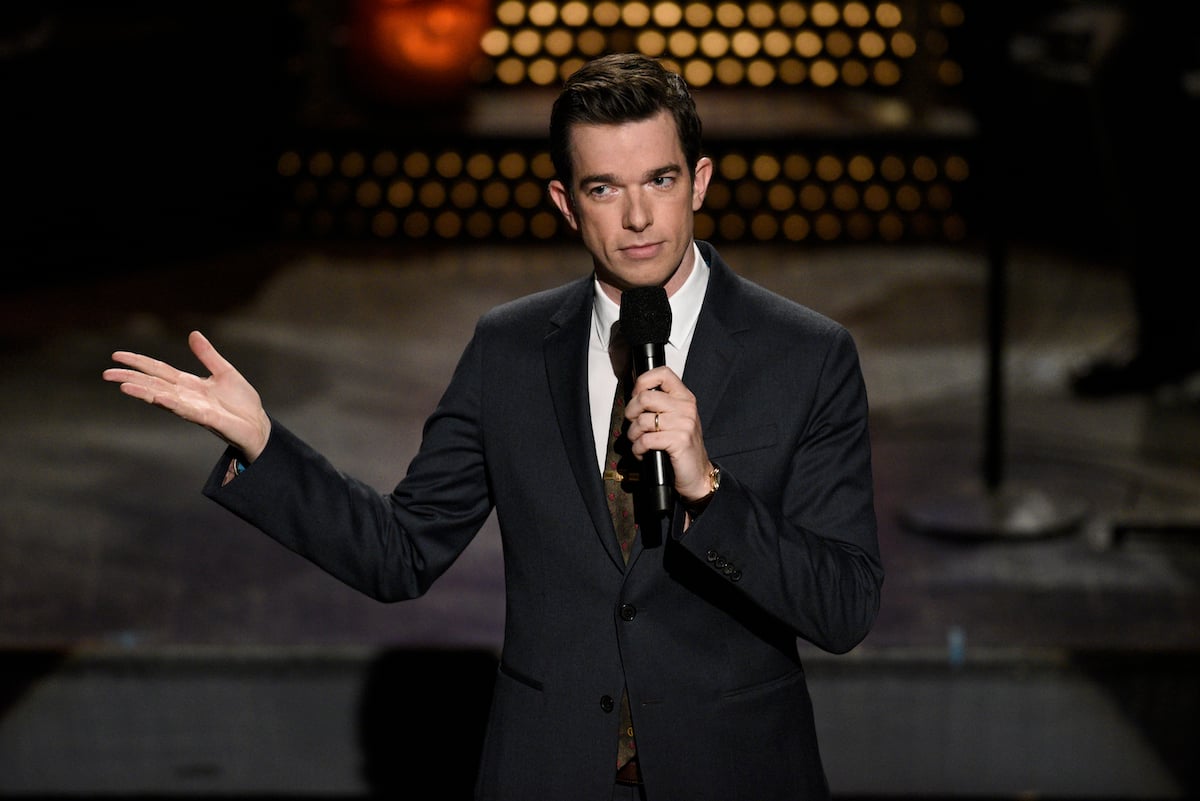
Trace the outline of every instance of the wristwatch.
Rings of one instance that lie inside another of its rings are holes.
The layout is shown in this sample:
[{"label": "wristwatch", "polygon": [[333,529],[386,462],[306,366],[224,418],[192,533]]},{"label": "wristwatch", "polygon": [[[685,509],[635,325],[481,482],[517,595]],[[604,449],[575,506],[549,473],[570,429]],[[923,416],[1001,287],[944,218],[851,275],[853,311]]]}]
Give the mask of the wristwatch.
[{"label": "wristwatch", "polygon": [[719,467],[714,464],[708,475],[710,486],[709,493],[698,499],[686,503],[685,507],[692,519],[695,519],[705,509],[712,497],[720,487],[721,477],[721,472]]}]

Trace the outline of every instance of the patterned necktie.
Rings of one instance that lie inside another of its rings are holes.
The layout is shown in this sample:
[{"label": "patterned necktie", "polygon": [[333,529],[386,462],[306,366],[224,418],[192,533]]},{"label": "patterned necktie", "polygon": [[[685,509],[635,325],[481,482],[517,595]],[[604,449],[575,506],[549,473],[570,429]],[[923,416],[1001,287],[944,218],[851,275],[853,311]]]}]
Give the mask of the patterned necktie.
[{"label": "patterned necktie", "polygon": [[[627,388],[627,381],[619,379],[615,393],[608,437],[608,451],[605,461],[604,479],[607,502],[623,557],[628,564],[633,543],[638,533],[638,527],[635,517],[633,498],[633,483],[627,479],[631,470],[636,470],[636,461],[632,455],[625,432],[627,425],[624,415]],[[636,754],[628,693],[623,689],[621,702],[618,741],[617,770],[626,765]],[[621,369],[618,374],[623,375],[626,371]]]}]

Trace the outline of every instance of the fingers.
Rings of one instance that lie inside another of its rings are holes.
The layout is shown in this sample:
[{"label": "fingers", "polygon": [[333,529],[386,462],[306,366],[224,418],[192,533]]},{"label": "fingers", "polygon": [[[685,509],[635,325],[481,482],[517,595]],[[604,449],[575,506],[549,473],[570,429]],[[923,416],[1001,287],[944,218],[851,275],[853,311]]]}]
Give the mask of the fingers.
[{"label": "fingers", "polygon": [[199,330],[194,330],[189,334],[188,341],[189,347],[197,358],[208,370],[213,375],[217,375],[234,370],[233,366],[222,356],[205,336]]}]

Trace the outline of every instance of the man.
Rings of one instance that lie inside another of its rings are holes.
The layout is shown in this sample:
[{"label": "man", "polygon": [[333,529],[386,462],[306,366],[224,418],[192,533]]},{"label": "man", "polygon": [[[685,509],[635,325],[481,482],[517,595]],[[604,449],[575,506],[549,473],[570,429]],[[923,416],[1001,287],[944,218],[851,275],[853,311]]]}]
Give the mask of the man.
[{"label": "man", "polygon": [[[640,55],[613,55],[588,63],[569,79],[551,114],[551,144],[556,171],[549,195],[592,256],[591,276],[501,306],[483,316],[424,432],[423,442],[405,477],[386,495],[343,475],[264,410],[258,394],[198,331],[189,337],[193,352],[212,375],[203,379],[144,356],[118,351],[104,377],[129,394],[212,430],[230,443],[203,490],[207,495],[355,588],[386,602],[419,596],[451,565],[495,508],[503,542],[507,599],[505,635],[476,790],[477,799],[815,800],[829,797],[796,637],[832,652],[846,652],[865,638],[877,612],[882,575],[876,535],[865,390],[853,341],[842,326],[735,276],[710,244],[693,240],[693,215],[701,206],[714,166],[700,151],[700,122],[683,79]],[[667,455],[673,476],[674,504],[665,514],[638,517],[637,536],[626,550],[619,546],[602,476],[618,379],[609,347],[625,290],[662,286],[672,309],[664,364],[643,371],[632,384],[614,441],[628,440],[637,459],[654,450]],[[634,750],[617,739],[632,728]]]}]

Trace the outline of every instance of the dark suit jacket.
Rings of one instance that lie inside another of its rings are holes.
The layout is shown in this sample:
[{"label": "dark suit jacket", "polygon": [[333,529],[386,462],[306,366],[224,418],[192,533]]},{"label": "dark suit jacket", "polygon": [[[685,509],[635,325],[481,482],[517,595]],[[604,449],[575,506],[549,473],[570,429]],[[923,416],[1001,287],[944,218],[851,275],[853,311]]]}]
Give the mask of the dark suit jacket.
[{"label": "dark suit jacket", "polygon": [[835,654],[848,651],[866,636],[878,609],[883,572],[877,544],[865,390],[855,346],[843,326],[736,276],[709,244],[699,243],[712,275],[682,378],[697,397],[710,458],[723,469],[721,489],[685,534],[682,510],[638,539],[627,567],[618,549],[598,470],[588,401],[587,352],[594,283],[586,278],[500,306],[482,317],[441,401],[426,423],[422,445],[402,481],[387,495],[346,477],[276,420],[266,450],[241,476],[220,487],[230,453],[214,468],[204,493],[354,588],[386,602],[419,596],[451,565],[495,508],[503,542],[507,602],[504,641],[477,786],[478,799],[607,801],[613,792],[618,700],[625,685],[631,698],[642,775],[650,801],[795,801],[828,797],[797,636]]}]

